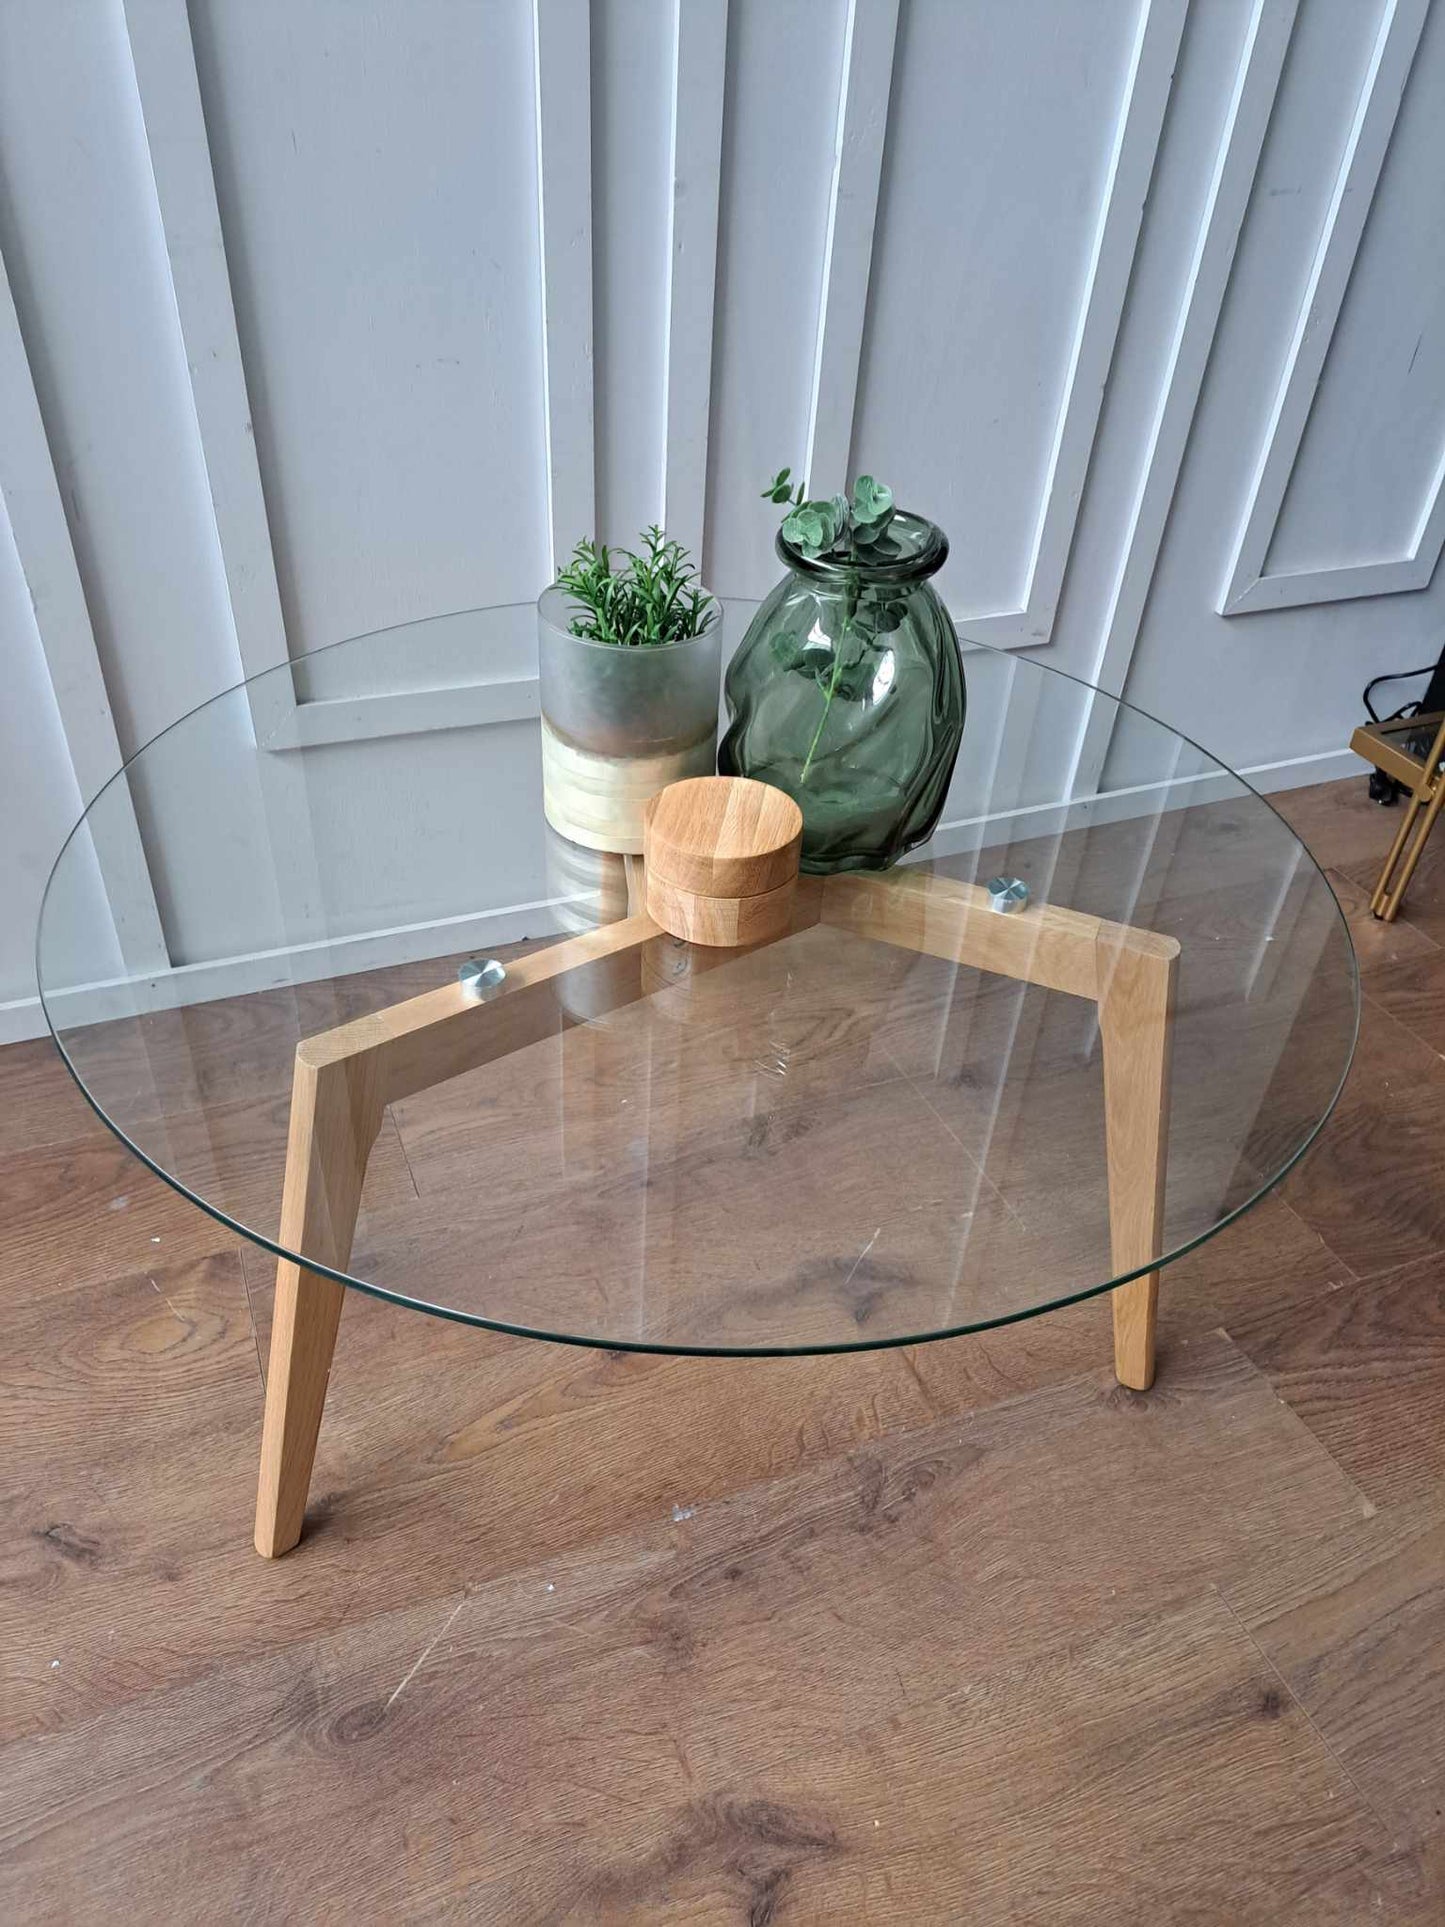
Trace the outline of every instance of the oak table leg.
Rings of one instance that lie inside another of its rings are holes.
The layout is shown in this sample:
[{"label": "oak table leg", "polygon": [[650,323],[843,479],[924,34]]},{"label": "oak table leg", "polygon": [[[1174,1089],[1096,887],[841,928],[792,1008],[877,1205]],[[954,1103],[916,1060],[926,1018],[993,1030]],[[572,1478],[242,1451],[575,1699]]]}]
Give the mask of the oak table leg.
[{"label": "oak table leg", "polygon": [[[344,1290],[335,1280],[283,1259],[278,1263],[255,1530],[256,1549],[266,1557],[280,1557],[298,1542],[302,1525]],[[303,1047],[297,1051],[279,1242],[342,1269],[348,1261],[368,1157],[380,1126],[383,1106],[373,1055],[318,1065],[307,1062]]]},{"label": "oak table leg", "polygon": [[[1102,931],[1098,943],[1098,1009],[1103,1055],[1111,1253],[1116,1272],[1135,1271],[1161,1256],[1168,1125],[1170,1039],[1176,956],[1148,949],[1131,948]],[[1151,1268],[1112,1293],[1116,1378],[1127,1387],[1146,1391],[1153,1382],[1159,1272]]]},{"label": "oak table leg", "polygon": [[[342,1272],[347,1268],[368,1156],[388,1104],[557,1034],[579,1022],[578,1009],[597,1017],[677,981],[673,940],[643,913],[531,954],[508,966],[501,988],[481,999],[456,982],[303,1041],[297,1046],[279,1244]],[[278,1266],[255,1531],[256,1550],[273,1559],[291,1550],[300,1536],[344,1288],[325,1275],[285,1258]],[[735,953],[700,951],[687,960],[694,971]],[[642,879],[630,859],[625,879],[631,900]],[[799,928],[817,912],[804,903],[794,921]]]},{"label": "oak table leg", "polygon": [[[1137,1271],[1161,1256],[1169,1095],[1168,1074],[1173,996],[1179,946],[1174,938],[1046,904],[1012,915],[998,915],[980,887],[925,873],[904,871],[886,880],[860,875],[833,876],[826,881],[821,919],[865,936],[1092,1001],[1098,1008],[1104,1064],[1111,1254],[1117,1272]],[[1158,1270],[1152,1269],[1113,1292],[1116,1377],[1128,1387],[1145,1391],[1153,1381]]]}]

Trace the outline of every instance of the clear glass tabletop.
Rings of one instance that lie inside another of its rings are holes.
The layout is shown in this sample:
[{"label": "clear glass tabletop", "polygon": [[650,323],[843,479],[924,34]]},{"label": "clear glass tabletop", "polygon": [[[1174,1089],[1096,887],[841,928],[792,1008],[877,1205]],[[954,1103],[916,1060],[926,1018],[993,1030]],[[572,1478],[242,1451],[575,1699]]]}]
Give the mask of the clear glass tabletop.
[{"label": "clear glass tabletop", "polygon": [[[282,1242],[280,1211],[294,1061],[300,1041],[454,981],[465,959],[518,956],[628,915],[622,862],[561,843],[543,820],[535,682],[535,612],[530,608],[465,612],[345,642],[226,691],[150,742],[97,796],[59,854],[41,910],[37,962],[46,1015],[72,1073],[101,1118],[160,1176],[249,1241],[378,1295],[464,1322],[612,1348],[749,1354],[887,1346],[1007,1322],[1107,1288],[1123,1277],[1111,1238],[1099,1013],[1094,1002],[820,922],[758,949],[692,960],[666,937],[650,993],[615,1010],[592,1008],[587,973],[559,979],[547,1033],[491,1063],[389,1103],[371,1155],[348,1268]],[[934,842],[886,881],[1023,879],[1032,900],[1178,941],[1161,1263],[1223,1228],[1288,1172],[1328,1116],[1353,1052],[1358,1002],[1353,947],[1326,880],[1271,805],[1196,745],[1147,716],[1024,655],[966,644],[967,724],[951,795]],[[174,971],[139,979],[127,965],[126,876],[143,836]],[[730,603],[724,651],[740,638],[752,605]]]}]

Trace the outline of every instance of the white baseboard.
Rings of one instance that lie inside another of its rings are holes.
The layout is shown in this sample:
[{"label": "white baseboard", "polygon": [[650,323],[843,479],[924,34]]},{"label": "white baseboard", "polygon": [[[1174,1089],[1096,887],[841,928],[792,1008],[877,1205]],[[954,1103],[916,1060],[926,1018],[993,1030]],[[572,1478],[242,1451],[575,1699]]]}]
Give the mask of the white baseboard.
[{"label": "white baseboard", "polygon": [[[568,900],[554,898],[340,939],[181,966],[169,972],[77,986],[52,999],[52,1012],[61,1023],[97,1022],[346,975],[380,967],[487,948],[532,937],[557,935],[568,927]],[[982,819],[962,819],[941,824],[928,846],[931,854],[954,855],[998,837],[1004,825],[1036,835],[1049,835],[1068,824],[1121,820],[1161,806],[1161,791],[1178,792],[1162,805],[1172,809],[1236,792],[1232,779],[1223,771],[1109,792],[1074,803],[1038,805]],[[1267,793],[1363,775],[1366,767],[1351,751],[1339,750],[1257,766],[1239,772],[1252,787]],[[0,1003],[0,1045],[45,1035],[47,1026],[38,995]]]},{"label": "white baseboard", "polygon": [[[176,967],[167,972],[78,985],[50,996],[51,1016],[60,1024],[94,1023],[354,974],[368,970],[493,947],[529,938],[558,935],[571,926],[566,919],[567,899],[547,899],[468,915]],[[47,1024],[38,995],[0,1004],[0,1045],[46,1034]]]}]

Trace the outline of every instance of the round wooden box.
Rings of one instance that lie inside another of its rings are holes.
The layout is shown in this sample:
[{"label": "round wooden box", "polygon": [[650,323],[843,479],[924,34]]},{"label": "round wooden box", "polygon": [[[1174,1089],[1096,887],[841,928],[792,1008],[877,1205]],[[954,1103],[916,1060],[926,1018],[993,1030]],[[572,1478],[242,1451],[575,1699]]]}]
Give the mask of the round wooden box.
[{"label": "round wooden box", "polygon": [[644,811],[645,906],[651,919],[677,938],[703,945],[735,947],[771,940],[787,932],[792,916],[802,840],[802,815],[797,805],[784,792],[747,778],[710,776],[675,782],[650,800]]}]

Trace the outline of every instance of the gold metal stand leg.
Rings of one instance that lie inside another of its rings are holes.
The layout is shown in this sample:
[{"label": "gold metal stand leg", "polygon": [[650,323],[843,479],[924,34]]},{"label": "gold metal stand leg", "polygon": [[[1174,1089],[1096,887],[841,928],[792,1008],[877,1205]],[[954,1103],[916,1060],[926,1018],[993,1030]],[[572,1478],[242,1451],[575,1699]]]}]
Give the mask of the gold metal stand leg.
[{"label": "gold metal stand leg", "polygon": [[1411,789],[1404,817],[1393,841],[1371,899],[1370,910],[1380,921],[1394,921],[1445,799],[1445,777],[1439,767],[1445,754],[1445,721],[1441,722],[1416,786]]}]

